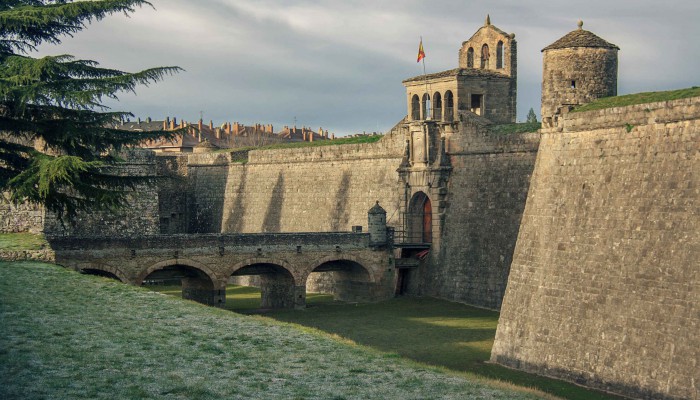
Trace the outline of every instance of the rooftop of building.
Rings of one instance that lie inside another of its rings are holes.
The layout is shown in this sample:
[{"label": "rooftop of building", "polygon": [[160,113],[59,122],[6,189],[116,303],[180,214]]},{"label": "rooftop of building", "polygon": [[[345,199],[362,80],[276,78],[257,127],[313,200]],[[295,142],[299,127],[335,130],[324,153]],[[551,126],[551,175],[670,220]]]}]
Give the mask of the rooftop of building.
[{"label": "rooftop of building", "polygon": [[583,22],[579,20],[578,29],[570,32],[553,43],[541,50],[544,52],[547,50],[558,49],[582,47],[589,48],[602,48],[615,49],[619,50],[619,47],[611,43],[610,43],[589,31],[582,29]]},{"label": "rooftop of building", "polygon": [[440,78],[464,76],[467,77],[481,77],[504,78],[510,78],[503,73],[494,71],[493,70],[473,68],[456,68],[454,69],[448,70],[430,74],[417,76],[404,80],[403,83],[419,82],[423,80],[428,80]]}]

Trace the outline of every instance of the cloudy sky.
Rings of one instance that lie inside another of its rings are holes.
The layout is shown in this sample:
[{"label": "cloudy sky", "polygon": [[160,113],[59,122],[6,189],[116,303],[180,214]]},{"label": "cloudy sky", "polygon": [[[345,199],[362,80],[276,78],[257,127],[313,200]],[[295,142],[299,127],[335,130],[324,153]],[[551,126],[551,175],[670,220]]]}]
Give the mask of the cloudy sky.
[{"label": "cloudy sky", "polygon": [[142,8],[128,18],[119,14],[91,24],[82,32],[56,46],[41,46],[40,54],[69,54],[98,61],[105,67],[134,71],[156,66],[177,65],[187,70],[153,86],[139,88],[136,95],[122,94],[120,103],[110,103],[114,109],[132,111],[137,117],[163,119],[168,115],[194,122],[202,114],[207,122],[273,123],[276,131],[285,125],[320,127],[340,135],[368,131],[387,131],[406,114],[403,79],[421,74],[423,67],[415,62],[420,35],[424,41],[427,73],[458,67],[458,49],[483,23],[488,12],[493,24],[505,31],[515,33],[518,44],[518,119],[523,121],[530,107],[540,111],[541,49],[575,28],[578,19],[584,20],[584,28],[619,46],[619,94],[700,86],[700,3],[696,0],[588,0],[584,1],[506,0],[341,0],[151,0],[156,9]]}]

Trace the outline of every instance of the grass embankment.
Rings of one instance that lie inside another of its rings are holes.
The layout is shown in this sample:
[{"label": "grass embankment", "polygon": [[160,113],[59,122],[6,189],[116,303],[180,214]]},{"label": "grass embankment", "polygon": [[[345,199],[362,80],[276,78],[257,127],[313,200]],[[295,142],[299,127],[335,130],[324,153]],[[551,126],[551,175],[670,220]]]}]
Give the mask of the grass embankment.
[{"label": "grass embankment", "polygon": [[0,263],[0,399],[70,398],[75,399],[175,398],[194,399],[423,399],[431,398],[456,399],[474,398],[495,399],[534,398],[531,394],[495,388],[439,369],[403,360],[393,353],[381,353],[308,328],[303,329],[260,317],[249,317],[197,304],[103,278],[82,275],[59,267],[36,263]]},{"label": "grass embankment", "polygon": [[[332,296],[319,294],[307,294],[307,303],[310,307],[305,311],[279,310],[266,313],[268,317],[321,330],[379,350],[420,362],[468,373],[475,377],[508,381],[520,386],[531,387],[568,399],[615,399],[619,398],[561,381],[523,373],[488,363],[498,321],[499,313],[457,303],[428,298],[400,298],[384,302],[368,304],[345,304],[333,302]],[[260,308],[260,292],[258,288],[229,285],[227,289],[226,309],[247,313]],[[153,286],[154,290],[180,297],[182,289],[178,286]]]},{"label": "grass embankment", "polygon": [[529,123],[528,121],[523,123],[501,124],[497,125],[493,125],[489,126],[489,130],[494,133],[499,134],[508,134],[525,133],[529,133],[538,131],[542,127],[540,122]]},{"label": "grass embankment", "polygon": [[621,399],[618,397],[595,391],[561,381],[537,376],[486,363],[490,359],[499,313],[438,299],[424,298],[399,298],[393,300],[374,304],[340,305],[325,305],[309,308],[305,312],[277,311],[266,315],[272,318],[315,328],[385,352],[393,352],[401,356],[423,363],[445,367],[455,371],[466,372],[477,377],[507,381],[520,386],[530,387],[568,399]]},{"label": "grass embankment", "polygon": [[12,251],[31,250],[40,250],[46,247],[48,244],[43,235],[27,233],[11,233],[7,234],[0,234],[0,250]]},{"label": "grass embankment", "polygon": [[318,140],[311,142],[306,141],[300,142],[290,142],[278,143],[260,146],[251,146],[228,149],[224,149],[216,150],[215,153],[227,153],[234,152],[236,157],[231,161],[245,163],[248,159],[247,155],[249,151],[256,150],[292,149],[297,148],[301,148],[327,146],[332,146],[353,144],[374,143],[380,140],[384,135],[364,135],[362,136],[337,138],[332,140]]},{"label": "grass embankment", "polygon": [[667,101],[700,96],[700,87],[693,87],[689,88],[669,91],[647,92],[602,98],[581,106],[574,109],[573,112],[582,112],[610,108],[657,102]]}]

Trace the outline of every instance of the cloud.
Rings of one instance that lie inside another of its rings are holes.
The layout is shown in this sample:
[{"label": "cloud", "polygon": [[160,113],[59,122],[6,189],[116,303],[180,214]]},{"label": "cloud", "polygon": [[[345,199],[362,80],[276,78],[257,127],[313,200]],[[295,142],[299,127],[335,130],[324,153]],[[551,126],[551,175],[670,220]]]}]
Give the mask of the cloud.
[{"label": "cloud", "polygon": [[457,67],[457,50],[482,25],[487,12],[497,27],[516,34],[518,42],[518,117],[523,120],[530,107],[539,110],[541,79],[541,49],[575,28],[577,19],[582,18],[586,28],[620,47],[619,93],[686,87],[699,84],[696,66],[700,53],[698,18],[700,7],[696,2],[675,0],[646,4],[630,0],[592,0],[582,3],[510,0],[459,2],[444,0],[431,1],[332,0],[208,0],[197,2],[182,0],[155,0],[156,11],[145,7],[128,18],[116,15],[94,24],[59,46],[42,46],[42,54],[68,53],[100,61],[102,65],[132,71],[160,65],[179,65],[187,71],[150,87],[137,89],[137,95],[124,94],[119,103],[109,103],[116,109],[127,109],[142,117],[163,118],[167,115],[196,121],[201,111],[217,124],[227,121],[271,123],[278,127],[292,124],[296,116],[299,125],[320,126],[340,134],[389,129],[406,114],[405,95],[401,80],[422,73],[422,67],[415,62],[419,37],[423,36],[428,73]]}]

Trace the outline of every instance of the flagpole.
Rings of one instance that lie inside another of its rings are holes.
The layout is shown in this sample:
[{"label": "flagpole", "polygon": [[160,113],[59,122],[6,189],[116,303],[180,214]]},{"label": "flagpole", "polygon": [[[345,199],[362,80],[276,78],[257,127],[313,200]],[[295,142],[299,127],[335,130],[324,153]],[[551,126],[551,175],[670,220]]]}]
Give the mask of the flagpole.
[{"label": "flagpole", "polygon": [[[423,69],[424,75],[425,89],[428,96],[428,99],[430,99],[430,95],[429,93],[427,77],[425,63],[425,55],[422,59]],[[427,100],[425,105],[426,109],[426,113],[427,114],[430,114],[430,110],[428,108]],[[421,46],[422,44],[422,37],[421,35],[420,40]],[[426,116],[425,116],[427,120],[428,119],[426,114]],[[431,100],[431,104],[432,106],[432,102]]]}]

